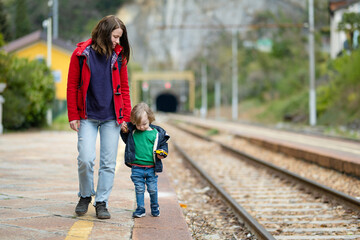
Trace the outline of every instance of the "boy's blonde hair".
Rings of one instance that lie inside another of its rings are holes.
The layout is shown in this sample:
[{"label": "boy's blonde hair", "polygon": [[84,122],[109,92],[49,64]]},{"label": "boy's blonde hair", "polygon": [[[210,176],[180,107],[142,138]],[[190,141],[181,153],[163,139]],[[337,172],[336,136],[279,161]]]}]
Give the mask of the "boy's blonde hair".
[{"label": "boy's blonde hair", "polygon": [[149,124],[155,121],[155,116],[153,112],[147,104],[143,102],[142,102],[135,105],[132,110],[131,113],[130,119],[131,123],[135,125],[140,124],[142,116],[143,116],[144,112],[146,113],[149,121]]}]

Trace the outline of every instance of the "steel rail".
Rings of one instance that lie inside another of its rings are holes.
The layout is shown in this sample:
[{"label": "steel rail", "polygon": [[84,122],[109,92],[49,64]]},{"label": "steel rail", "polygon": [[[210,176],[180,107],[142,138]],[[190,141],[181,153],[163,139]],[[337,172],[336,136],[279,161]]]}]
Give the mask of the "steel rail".
[{"label": "steel rail", "polygon": [[219,185],[203,170],[188,156],[184,150],[182,150],[180,146],[176,143],[174,143],[176,149],[195,170],[214,188],[233,210],[238,217],[238,218],[243,220],[248,229],[257,237],[261,239],[275,240],[275,238],[258,222],[242,207]]},{"label": "steel rail", "polygon": [[213,140],[206,136],[192,132],[176,124],[172,125],[182,130],[199,138],[203,139],[207,141],[216,143],[220,145],[224,149],[236,155],[240,156],[240,158],[254,164],[260,165],[271,171],[279,176],[283,177],[292,181],[299,184],[305,188],[325,195],[329,198],[328,200],[336,201],[338,203],[350,209],[355,211],[360,212],[360,200],[337,190],[331,188],[319,183],[309,179],[303,177],[299,175],[277,166],[238,150],[232,147],[215,140]]}]

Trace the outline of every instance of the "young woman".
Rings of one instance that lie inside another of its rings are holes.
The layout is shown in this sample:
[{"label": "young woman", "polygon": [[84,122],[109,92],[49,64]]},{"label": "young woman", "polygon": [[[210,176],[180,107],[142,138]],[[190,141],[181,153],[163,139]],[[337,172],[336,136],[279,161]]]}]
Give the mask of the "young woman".
[{"label": "young woman", "polygon": [[[130,55],[130,49],[125,24],[118,18],[111,15],[100,20],[92,31],[92,37],[86,41],[78,44],[71,57],[67,86],[67,104],[70,127],[78,133],[78,158],[79,196],[80,198],[75,210],[76,214],[81,215],[85,214],[91,201],[91,196],[95,195],[95,202],[96,214],[99,219],[110,219],[110,214],[107,209],[109,196],[112,189],[115,169],[117,152],[120,128],[124,128],[130,120],[131,105],[129,91],[127,67]],[[100,135],[100,164],[97,188],[95,193],[93,178],[93,169],[96,155],[95,146],[98,131]]]}]

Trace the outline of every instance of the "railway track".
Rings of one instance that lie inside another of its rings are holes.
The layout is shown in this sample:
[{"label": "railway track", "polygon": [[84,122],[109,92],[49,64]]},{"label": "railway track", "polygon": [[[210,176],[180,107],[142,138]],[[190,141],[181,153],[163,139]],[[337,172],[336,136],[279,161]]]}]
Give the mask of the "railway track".
[{"label": "railway track", "polygon": [[[302,159],[326,168],[335,169],[339,172],[360,179],[360,141],[338,138],[332,138],[309,134],[303,134],[292,131],[285,131],[272,128],[268,128],[250,124],[245,124],[234,122],[230,122],[211,119],[205,119],[182,115],[170,115],[170,120],[179,121],[203,130],[207,129],[212,131],[216,130],[222,133],[227,133],[238,140],[242,139],[250,143],[255,146],[263,147],[274,152],[280,152],[298,159]],[[360,191],[358,191],[359,194],[354,195],[360,197]],[[358,184],[358,189],[360,189]]]},{"label": "railway track", "polygon": [[326,187],[319,190],[319,186],[312,186],[314,181],[303,179],[299,182],[298,178],[293,176],[289,178],[282,172],[277,172],[277,168],[268,168],[258,161],[252,162],[257,159],[246,155],[247,161],[238,161],[244,159],[244,155],[240,157],[238,151],[227,147],[211,140],[210,138],[194,134],[185,133],[186,128],[177,126],[175,139],[187,139],[177,143],[176,147],[192,164],[210,183],[214,188],[218,188],[228,203],[235,209],[236,213],[252,231],[257,236],[262,239],[360,239],[359,200],[333,190]]}]

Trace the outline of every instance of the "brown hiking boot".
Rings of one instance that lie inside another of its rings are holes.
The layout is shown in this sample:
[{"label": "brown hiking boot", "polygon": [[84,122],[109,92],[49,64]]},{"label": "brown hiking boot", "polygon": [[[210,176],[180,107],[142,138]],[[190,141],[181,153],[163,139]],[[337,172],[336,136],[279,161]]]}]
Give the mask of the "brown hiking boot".
[{"label": "brown hiking boot", "polygon": [[91,201],[91,197],[84,197],[86,198],[80,197],[80,199],[76,207],[75,211],[77,215],[81,216],[85,214],[88,210],[88,206]]},{"label": "brown hiking boot", "polygon": [[97,218],[102,219],[110,219],[111,217],[110,213],[109,213],[107,208],[106,207],[106,203],[104,202],[96,202],[96,214]]}]

